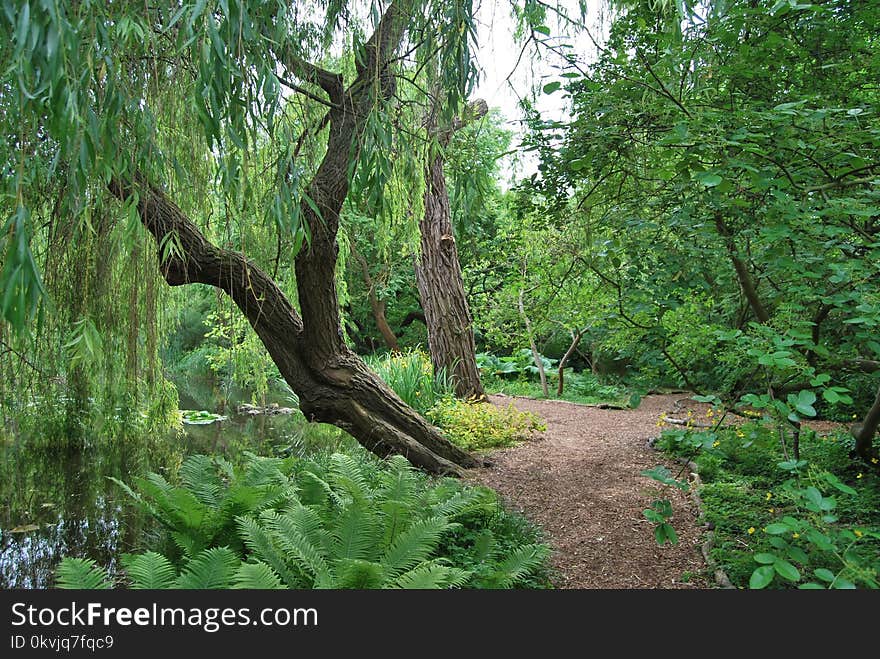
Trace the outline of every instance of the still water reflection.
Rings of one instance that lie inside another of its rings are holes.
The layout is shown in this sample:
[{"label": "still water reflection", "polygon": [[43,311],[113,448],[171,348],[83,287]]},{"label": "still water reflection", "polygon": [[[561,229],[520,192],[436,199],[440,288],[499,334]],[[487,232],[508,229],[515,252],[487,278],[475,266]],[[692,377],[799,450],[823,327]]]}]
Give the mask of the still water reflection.
[{"label": "still water reflection", "polygon": [[184,426],[184,434],[120,439],[108,438],[97,439],[84,448],[60,449],[37,446],[38,442],[22,438],[0,449],[0,588],[45,588],[53,586],[53,570],[63,556],[89,557],[113,570],[122,554],[143,549],[157,533],[154,523],[131,503],[123,492],[108,477],[114,477],[126,482],[149,471],[174,472],[186,455],[197,453],[223,454],[235,463],[244,450],[266,455],[281,455],[306,451],[315,426],[306,423],[300,414],[251,416],[236,414],[234,405],[218,410],[207,405],[204,399],[181,394],[181,408],[219,411],[230,416],[225,421],[203,426]]}]

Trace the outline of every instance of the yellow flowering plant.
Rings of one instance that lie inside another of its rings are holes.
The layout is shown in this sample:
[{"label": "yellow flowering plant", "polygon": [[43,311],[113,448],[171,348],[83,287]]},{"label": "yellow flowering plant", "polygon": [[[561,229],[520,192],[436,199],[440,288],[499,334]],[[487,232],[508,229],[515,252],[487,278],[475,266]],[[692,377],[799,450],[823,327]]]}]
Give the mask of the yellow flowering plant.
[{"label": "yellow flowering plant", "polygon": [[530,438],[533,434],[544,431],[546,427],[542,419],[532,413],[519,411],[511,404],[504,408],[485,402],[467,402],[444,396],[427,413],[427,417],[444,431],[451,441],[467,450],[478,450],[510,446]]}]

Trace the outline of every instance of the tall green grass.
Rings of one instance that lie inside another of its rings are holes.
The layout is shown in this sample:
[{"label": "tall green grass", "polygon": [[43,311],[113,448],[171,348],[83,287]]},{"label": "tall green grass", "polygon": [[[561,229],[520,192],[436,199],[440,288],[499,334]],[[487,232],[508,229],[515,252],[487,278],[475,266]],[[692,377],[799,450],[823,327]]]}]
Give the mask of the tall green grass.
[{"label": "tall green grass", "polygon": [[446,397],[452,396],[454,390],[452,380],[444,369],[435,374],[429,357],[423,350],[409,349],[399,353],[367,357],[367,363],[405,402],[423,415],[440,400]]}]

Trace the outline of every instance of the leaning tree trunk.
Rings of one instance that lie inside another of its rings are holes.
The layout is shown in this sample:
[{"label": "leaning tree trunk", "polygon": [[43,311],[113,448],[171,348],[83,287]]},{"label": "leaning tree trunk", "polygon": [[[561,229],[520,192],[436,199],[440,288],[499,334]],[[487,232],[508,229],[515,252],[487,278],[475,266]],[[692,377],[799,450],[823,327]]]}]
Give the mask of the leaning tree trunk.
[{"label": "leaning tree trunk", "polygon": [[857,454],[863,458],[868,459],[876,457],[873,453],[873,439],[877,432],[880,425],[880,390],[879,388],[874,402],[861,423],[852,425],[851,432],[856,441],[855,450]]},{"label": "leaning tree trunk", "polygon": [[364,256],[358,252],[352,238],[351,253],[361,269],[363,279],[367,289],[368,300],[378,329],[390,351],[395,353],[400,351],[398,339],[388,323],[386,315],[386,303],[378,297],[376,284],[370,273],[369,265]]},{"label": "leaning tree trunk", "polygon": [[523,298],[524,292],[522,286],[519,291],[518,302],[518,308],[525,325],[533,360],[538,371],[542,392],[544,398],[549,398],[549,394],[548,383],[544,367],[543,360],[537,347],[532,329],[531,321],[525,311]]},{"label": "leaning tree trunk", "polygon": [[562,396],[564,391],[564,369],[569,359],[579,345],[582,338],[586,332],[587,328],[582,329],[571,330],[572,341],[569,347],[559,362],[558,367],[558,377],[557,396]]},{"label": "leaning tree trunk", "polygon": [[259,268],[239,253],[219,248],[207,241],[197,227],[161,191],[141,180],[135,188],[115,180],[110,185],[111,192],[121,199],[129,199],[136,188],[138,196],[138,209],[142,222],[160,245],[172,234],[178,240],[183,256],[172,256],[159,266],[165,279],[172,286],[199,283],[215,286],[227,293],[248,319],[285,379],[300,399],[300,409],[309,420],[330,423],[346,430],[368,449],[381,456],[396,453],[406,456],[412,463],[433,473],[461,474],[459,466],[468,467],[477,465],[472,456],[453,445],[405,403],[352,352],[343,344],[331,354],[324,351],[322,359],[315,359],[315,345],[306,337],[305,324],[278,286]]},{"label": "leaning tree trunk", "polygon": [[760,299],[755,285],[747,266],[740,256],[734,240],[733,233],[727,225],[719,211],[715,216],[716,229],[724,241],[742,291],[746,298],[755,316],[761,324],[767,324],[770,319],[769,314]]},{"label": "leaning tree trunk", "polygon": [[435,373],[444,370],[453,379],[456,397],[485,399],[475,356],[475,343],[471,315],[463,283],[456,243],[453,232],[449,197],[445,179],[442,149],[446,147],[454,131],[487,112],[485,101],[476,101],[468,106],[468,112],[465,118],[439,132],[429,123],[429,130],[434,131],[441,151],[430,157],[426,170],[426,188],[424,198],[424,215],[420,223],[420,255],[415,268],[417,282],[428,331],[429,349]]},{"label": "leaning tree trunk", "polygon": [[455,446],[406,404],[347,347],[343,338],[335,279],[338,244],[339,215],[349,189],[349,177],[368,116],[380,96],[389,96],[394,79],[390,66],[401,41],[408,16],[408,4],[403,0],[389,4],[375,31],[363,47],[356,68],[356,79],[346,88],[340,75],[303,61],[282,48],[278,55],[282,65],[299,77],[319,86],[329,98],[327,150],[307,190],[311,203],[301,203],[301,214],[309,229],[310,241],[296,256],[295,267],[300,316],[273,280],[240,253],[215,247],[165,194],[136,173],[128,179],[114,178],[109,183],[110,191],[121,200],[136,197],[140,219],[159,245],[172,237],[178,248],[159,266],[169,285],[201,283],[218,287],[230,296],[254,328],[280,372],[300,399],[300,408],[308,419],[334,424],[346,430],[365,447],[380,455],[400,453],[416,465],[434,473],[461,473],[461,467],[476,466],[474,457]]}]

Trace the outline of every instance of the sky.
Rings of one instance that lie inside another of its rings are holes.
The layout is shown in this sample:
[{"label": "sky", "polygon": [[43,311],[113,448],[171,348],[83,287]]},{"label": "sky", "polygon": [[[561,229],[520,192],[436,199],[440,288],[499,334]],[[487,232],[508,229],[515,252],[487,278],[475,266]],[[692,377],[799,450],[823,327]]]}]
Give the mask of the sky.
[{"label": "sky", "polygon": [[[515,26],[510,9],[510,0],[478,0],[480,4],[477,13],[477,46],[476,59],[482,76],[473,97],[485,99],[489,106],[499,108],[508,121],[507,127],[518,135],[522,134],[521,113],[518,104],[520,98],[530,96],[537,91],[535,106],[545,118],[563,120],[569,118],[568,103],[563,90],[547,95],[539,91],[546,83],[560,79],[562,59],[545,48],[536,53],[533,46],[520,58],[522,45],[517,43],[514,34]],[[556,18],[550,18],[547,23],[551,33],[548,41],[552,43],[570,43],[581,64],[589,63],[596,58],[596,48],[585,34],[575,39],[564,37],[565,28],[560,26]],[[587,0],[587,14],[584,22],[595,38],[599,39],[606,31],[604,18],[605,12],[603,0]],[[510,172],[510,177],[518,179],[536,173],[538,161],[533,152],[510,159],[501,170]],[[578,0],[559,0],[558,4],[573,17],[579,16]],[[519,142],[515,137],[513,147]]]}]

